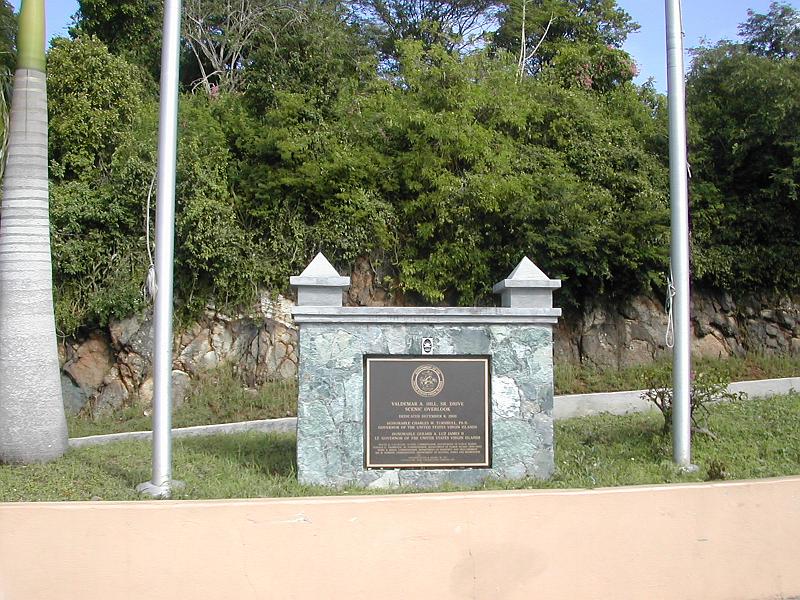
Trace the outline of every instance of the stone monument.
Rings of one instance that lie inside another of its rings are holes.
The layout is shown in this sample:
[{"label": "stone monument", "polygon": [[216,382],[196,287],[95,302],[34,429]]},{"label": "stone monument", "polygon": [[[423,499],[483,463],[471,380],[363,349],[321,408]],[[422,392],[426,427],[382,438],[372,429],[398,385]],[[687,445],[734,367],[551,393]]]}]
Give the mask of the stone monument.
[{"label": "stone monument", "polygon": [[552,307],[552,293],[561,283],[550,279],[526,257],[494,290],[502,296],[502,307],[344,307],[341,296],[349,285],[320,252],[301,274],[290,279],[297,292],[297,304],[292,313],[299,326],[299,385],[297,447],[298,478],[301,483],[335,486],[389,487],[394,486],[432,487],[446,482],[471,486],[485,479],[547,478],[553,473],[553,353],[552,328],[562,311]]}]

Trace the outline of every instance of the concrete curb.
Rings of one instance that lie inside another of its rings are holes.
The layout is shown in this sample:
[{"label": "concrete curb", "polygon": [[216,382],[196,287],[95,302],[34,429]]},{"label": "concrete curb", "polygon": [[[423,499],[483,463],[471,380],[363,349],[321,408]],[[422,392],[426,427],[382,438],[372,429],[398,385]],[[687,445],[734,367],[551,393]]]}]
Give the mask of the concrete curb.
[{"label": "concrete curb", "polygon": [[[285,417],[285,418],[207,425],[172,429],[173,438],[192,437],[237,433],[249,431],[274,432],[293,432],[296,428],[296,417]],[[152,431],[138,431],[73,438],[69,440],[70,447],[75,448],[98,445],[121,441],[142,440],[152,440]]]},{"label": "concrete curb", "polygon": [[[606,413],[619,415],[635,412],[643,412],[656,409],[652,404],[642,399],[641,395],[645,390],[565,395],[555,397],[553,415],[555,420]],[[728,390],[734,393],[743,392],[752,397],[765,397],[786,394],[800,389],[800,377],[771,379],[735,382],[729,385]]]},{"label": "concrete curb", "polygon": [[[617,415],[655,410],[654,406],[641,398],[642,390],[554,396],[553,418],[557,420],[606,413]],[[174,438],[237,433],[249,431],[274,432],[294,432],[296,428],[296,418],[291,416],[283,418],[178,428],[171,430]],[[727,388],[732,392],[743,392],[752,397],[763,397],[786,394],[800,389],[800,377],[734,382]],[[152,440],[152,431],[139,431],[72,438],[68,441],[71,448],[75,448],[106,444],[114,442],[136,440]]]}]

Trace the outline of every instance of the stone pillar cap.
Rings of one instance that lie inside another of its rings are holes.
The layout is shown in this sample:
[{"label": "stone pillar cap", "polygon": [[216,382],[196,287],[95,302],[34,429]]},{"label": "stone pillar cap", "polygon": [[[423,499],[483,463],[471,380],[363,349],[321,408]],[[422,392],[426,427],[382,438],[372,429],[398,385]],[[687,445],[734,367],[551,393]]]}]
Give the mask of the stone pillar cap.
[{"label": "stone pillar cap", "polygon": [[507,278],[495,284],[493,288],[493,293],[501,293],[511,288],[543,288],[556,289],[561,287],[561,281],[551,279],[543,272],[527,257],[523,258]]},{"label": "stone pillar cap", "polygon": [[334,287],[344,288],[350,286],[350,278],[340,275],[320,251],[300,275],[290,277],[290,284],[293,286]]}]

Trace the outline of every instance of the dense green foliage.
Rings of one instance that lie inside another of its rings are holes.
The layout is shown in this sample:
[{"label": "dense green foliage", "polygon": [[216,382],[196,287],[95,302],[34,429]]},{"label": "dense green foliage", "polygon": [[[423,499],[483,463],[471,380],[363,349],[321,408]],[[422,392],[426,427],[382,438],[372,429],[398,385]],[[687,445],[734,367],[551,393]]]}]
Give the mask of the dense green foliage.
[{"label": "dense green foliage", "polygon": [[[800,67],[795,49],[800,25],[800,12],[774,2],[769,15],[751,15],[741,30],[749,35],[739,44],[724,42],[697,51],[689,78],[688,105],[692,119],[691,158],[694,174],[692,197],[695,276],[719,287],[736,290],[770,289],[783,291],[800,289],[800,240],[797,235],[800,225]],[[781,26],[789,17],[793,15],[793,28]],[[773,37],[783,31],[783,38]]]},{"label": "dense green foliage", "polygon": [[0,178],[4,172],[7,138],[7,126],[9,115],[9,103],[12,88],[11,84],[16,61],[16,17],[8,0],[1,0],[0,5]]},{"label": "dense green foliage", "polygon": [[523,47],[527,72],[536,73],[562,55],[565,51],[574,54],[574,47],[578,47],[580,53],[586,56],[585,68],[590,69],[596,66],[590,54],[620,48],[629,34],[637,30],[638,26],[625,11],[618,6],[615,0],[512,0],[504,4],[498,16],[500,24],[493,37],[493,44],[518,56]]},{"label": "dense green foliage", "polygon": [[136,69],[124,59],[109,53],[104,45],[95,38],[86,37],[73,40],[57,39],[48,55],[49,139],[49,155],[51,163],[51,173],[56,179],[75,180],[95,180],[97,175],[108,175],[113,152],[129,129],[141,106],[143,91]]},{"label": "dense green foliage", "polygon": [[78,0],[77,25],[72,32],[73,37],[94,36],[101,40],[113,54],[122,57],[153,75],[158,74],[161,48],[163,0]]},{"label": "dense green foliage", "polygon": [[[666,206],[663,191],[657,189],[664,172],[657,158],[643,150],[643,138],[633,125],[645,110],[632,86],[603,98],[583,90],[566,89],[543,80],[527,79],[516,85],[513,61],[488,60],[481,54],[462,61],[441,50],[425,52],[420,45],[405,46],[402,62],[405,87],[393,87],[369,99],[361,113],[372,121],[353,120],[367,134],[376,115],[383,115],[382,136],[372,142],[389,168],[378,177],[380,197],[389,199],[398,212],[401,240],[399,268],[401,286],[434,301],[444,300],[449,291],[456,294],[447,300],[470,304],[490,300],[489,286],[523,253],[530,254],[545,271],[568,281],[570,299],[579,302],[591,294],[620,292],[624,286],[638,288],[661,263]],[[652,237],[644,246],[634,241],[643,229]]]},{"label": "dense green foliage", "polygon": [[16,32],[16,17],[12,7],[8,0],[2,0],[0,3],[0,74],[4,74],[13,72],[16,61],[16,46],[15,42]]},{"label": "dense green foliage", "polygon": [[[205,31],[195,22],[191,49],[184,43],[176,221],[176,300],[179,311],[192,314],[209,302],[236,307],[250,302],[259,287],[279,291],[320,250],[345,272],[359,257],[368,257],[390,291],[412,302],[474,304],[494,302],[490,287],[526,254],[550,275],[565,280],[559,304],[578,306],[599,296],[621,297],[651,288],[667,269],[668,215],[665,100],[650,87],[633,85],[634,62],[619,46],[637,26],[613,0],[524,0],[410,4],[372,0],[350,3],[299,0],[286,4],[249,0],[218,6]],[[148,269],[147,224],[152,228],[155,161],[160,0],[82,0],[72,40],[59,40],[49,52],[52,217],[58,325],[66,334],[142,307],[141,287]],[[692,220],[695,281],[732,289],[751,289],[771,282],[778,291],[800,290],[797,200],[800,78],[797,63],[797,11],[775,2],[767,15],[749,13],[740,45],[728,42],[698,51],[688,83],[692,120]],[[473,25],[496,21],[496,31],[480,26],[483,42],[467,39]],[[233,54],[218,44],[228,38],[238,46]]]},{"label": "dense green foliage", "polygon": [[143,205],[135,183],[128,185],[119,178],[116,167],[124,165],[114,156],[129,137],[143,107],[142,86],[136,82],[136,70],[123,59],[110,54],[102,43],[93,38],[79,38],[73,41],[58,40],[48,55],[48,78],[51,174],[51,215],[57,323],[62,330],[69,332],[85,323],[104,322],[112,315],[131,311],[139,306],[145,248],[139,241],[143,233]]},{"label": "dense green foliage", "polygon": [[764,56],[772,58],[797,58],[800,53],[800,12],[787,3],[779,2],[771,2],[769,12],[765,14],[756,13],[752,10],[748,10],[748,19],[738,28],[748,51],[758,56]]}]

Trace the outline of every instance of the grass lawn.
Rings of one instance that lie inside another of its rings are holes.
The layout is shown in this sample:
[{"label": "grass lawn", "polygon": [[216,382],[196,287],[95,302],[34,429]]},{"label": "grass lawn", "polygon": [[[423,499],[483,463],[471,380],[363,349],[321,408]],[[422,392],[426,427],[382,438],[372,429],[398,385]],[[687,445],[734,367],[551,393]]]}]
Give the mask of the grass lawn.
[{"label": "grass lawn", "polygon": [[[295,381],[268,383],[256,390],[245,388],[229,367],[221,367],[194,382],[184,402],[173,411],[172,427],[181,427],[295,416],[297,404],[297,385]],[[144,410],[139,406],[130,406],[111,415],[97,416],[83,414],[68,417],[69,437],[76,437],[132,431],[146,431],[152,428],[152,418],[149,411]]]},{"label": "grass lawn", "polygon": [[[556,364],[554,374],[556,394],[566,394],[604,392],[647,389],[649,380],[662,378],[669,381],[672,368],[670,356],[653,363],[628,367],[621,369],[598,369],[586,366],[577,366],[569,364]],[[728,381],[739,381],[800,376],[800,355],[786,356],[777,356],[758,354],[752,354],[745,357],[734,357],[723,359],[693,359],[692,368],[694,372],[701,372],[718,376]]]},{"label": "grass lawn", "polygon": [[[295,381],[269,383],[256,390],[246,389],[229,367],[221,367],[194,382],[186,400],[173,412],[173,427],[180,427],[295,416],[297,404],[297,386]],[[604,370],[568,365],[555,365],[555,393],[562,394],[643,389],[647,387],[647,381],[655,375],[661,375],[667,382],[672,368],[668,361],[616,370]],[[732,358],[721,360],[699,360],[694,363],[694,370],[717,374],[730,381],[779,377],[800,376],[800,357],[752,355],[745,358]],[[139,406],[131,406],[110,415],[96,416],[86,413],[67,418],[70,438],[118,432],[150,430],[152,422],[150,413]]]},{"label": "grass lawn", "polygon": [[[661,434],[662,419],[659,412],[621,416],[604,415],[566,420],[556,423],[556,473],[550,481],[488,482],[483,489],[550,488],[578,488],[764,477],[800,474],[800,393],[779,397],[713,405],[708,425],[717,437],[716,441],[702,434],[693,438],[693,461],[701,468],[697,474],[681,474],[671,465],[671,439]],[[252,433],[204,438],[177,439],[174,443],[174,477],[185,481],[186,487],[173,495],[180,499],[234,498],[367,493],[360,489],[333,490],[299,485],[295,478],[295,437],[286,434],[276,435]],[[150,478],[150,443],[127,442],[72,450],[62,458],[48,465],[0,466],[0,501],[89,500],[130,500],[139,498],[133,486]],[[464,488],[446,487],[437,491],[452,491]]]}]

